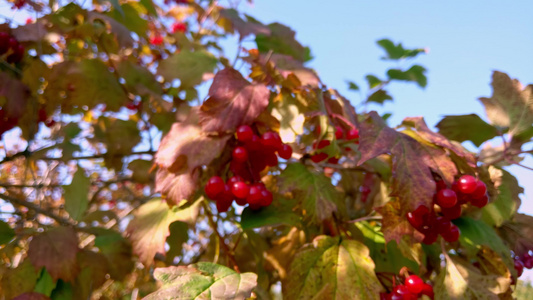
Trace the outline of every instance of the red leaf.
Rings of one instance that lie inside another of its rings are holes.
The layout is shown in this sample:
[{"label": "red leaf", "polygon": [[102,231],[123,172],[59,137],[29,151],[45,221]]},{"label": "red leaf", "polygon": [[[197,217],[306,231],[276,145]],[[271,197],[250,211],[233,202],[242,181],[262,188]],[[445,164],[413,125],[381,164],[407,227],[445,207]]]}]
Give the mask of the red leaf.
[{"label": "red leaf", "polygon": [[67,227],[57,227],[44,232],[34,237],[30,243],[28,253],[28,257],[36,269],[44,267],[55,280],[60,279],[67,281],[73,281],[79,271],[79,267],[77,263],[76,256],[79,251],[78,244],[78,238],[74,229]]},{"label": "red leaf", "polygon": [[196,191],[198,183],[198,172],[194,171],[190,173],[177,174],[168,172],[166,169],[159,169],[156,175],[155,185],[155,191],[167,197],[165,199],[170,206],[177,205],[181,201],[190,197]]},{"label": "red leaf", "polygon": [[30,96],[30,92],[27,86],[18,80],[10,76],[6,73],[0,73],[0,96],[6,97],[6,104],[1,107],[7,113],[7,117],[16,118],[21,118],[26,112],[26,105],[27,101]]},{"label": "red leaf", "polygon": [[250,124],[256,119],[267,106],[269,102],[270,91],[263,84],[251,84],[237,71],[231,68],[227,68],[217,73],[209,90],[209,97],[202,105],[199,112],[200,122],[204,131],[209,132],[233,132],[237,126],[244,124]]},{"label": "red leaf", "polygon": [[168,172],[175,173],[186,170],[190,172],[200,166],[209,164],[212,160],[220,155],[226,144],[230,136],[224,136],[220,137],[214,136],[210,136],[203,132],[198,125],[196,109],[191,109],[189,118],[183,122],[173,124],[171,130],[162,140],[155,157],[155,161],[160,167],[168,169]]}]

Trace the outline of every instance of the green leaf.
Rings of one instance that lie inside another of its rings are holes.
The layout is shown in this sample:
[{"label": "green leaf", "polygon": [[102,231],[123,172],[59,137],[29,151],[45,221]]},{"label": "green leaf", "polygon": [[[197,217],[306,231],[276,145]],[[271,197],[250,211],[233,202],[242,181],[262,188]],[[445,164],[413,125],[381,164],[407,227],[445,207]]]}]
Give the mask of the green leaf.
[{"label": "green leaf", "polygon": [[401,43],[395,44],[391,40],[383,39],[378,41],[377,40],[377,44],[386,51],[386,56],[382,59],[397,60],[407,58],[414,57],[421,53],[425,53],[427,51],[421,48],[415,49],[405,49]]},{"label": "green leaf", "polygon": [[305,219],[309,219],[318,224],[324,220],[330,218],[333,213],[337,211],[343,200],[342,194],[333,186],[330,179],[321,173],[318,173],[309,169],[305,165],[298,163],[294,163],[287,166],[285,170],[281,173],[279,179],[281,183],[280,188],[283,191],[291,191],[295,197],[301,204]]},{"label": "green leaf", "polygon": [[533,121],[533,85],[528,85],[525,89],[517,79],[512,80],[507,74],[498,71],[494,71],[491,84],[493,89],[493,94],[491,98],[481,98],[479,99],[485,107],[486,112],[489,119],[493,125],[502,127],[509,128],[509,132],[512,136],[517,135],[531,128]]},{"label": "green leaf", "polygon": [[126,232],[133,246],[133,252],[138,255],[141,261],[146,265],[151,265],[156,252],[165,253],[165,243],[166,239],[170,233],[169,226],[172,222],[179,221],[194,224],[198,215],[200,206],[202,199],[192,203],[187,203],[179,207],[169,208],[165,201],[160,198],[155,198],[139,207],[135,214],[133,219],[128,225]]},{"label": "green leaf", "polygon": [[126,81],[125,85],[128,91],[134,92],[142,96],[156,95],[160,95],[163,93],[161,85],[155,78],[154,74],[151,73],[148,69],[133,62],[128,60],[123,60],[118,64],[117,69],[118,74]]},{"label": "green leaf", "polygon": [[12,240],[16,235],[14,229],[11,228],[9,224],[1,220],[0,221],[0,245],[6,244]]},{"label": "green leaf", "polygon": [[132,246],[120,233],[109,231],[104,233],[96,235],[94,244],[100,251],[107,261],[111,278],[121,281],[133,270],[134,264],[132,254]]},{"label": "green leaf", "polygon": [[425,74],[424,74],[427,70],[423,67],[419,65],[413,65],[412,67],[405,71],[398,69],[389,69],[387,72],[389,79],[393,80],[412,81],[417,83],[421,88],[425,88],[427,84],[427,78]]},{"label": "green leaf", "polygon": [[354,240],[341,239],[337,237],[322,236],[315,237],[312,243],[306,245],[296,254],[290,267],[287,282],[283,286],[283,298],[288,300],[299,299],[379,299],[379,294],[383,289],[375,274],[374,263],[369,257],[369,250],[361,243]]},{"label": "green leaf", "polygon": [[172,263],[174,258],[178,255],[178,257],[182,255],[183,244],[187,242],[189,238],[188,231],[188,226],[186,223],[179,221],[175,221],[169,225],[169,231],[170,233],[166,240],[169,247],[169,249],[166,254],[167,262]]},{"label": "green leaf", "polygon": [[[372,226],[367,222],[358,222],[354,225],[360,230],[364,237],[363,243],[368,247],[370,254],[369,254],[375,264],[375,272],[381,272],[398,273],[402,267],[406,267],[418,274],[420,265],[415,261],[404,256],[400,250],[397,243],[393,241],[387,243],[379,226]],[[415,245],[411,245],[413,248]]]},{"label": "green leaf", "polygon": [[372,89],[380,85],[383,81],[376,77],[377,76],[372,75],[368,75],[364,77],[367,81],[370,89]]},{"label": "green leaf", "polygon": [[501,173],[501,177],[497,178],[496,186],[498,190],[498,193],[496,197],[492,197],[491,202],[481,209],[483,213],[482,217],[484,221],[491,225],[499,227],[506,221],[510,220],[517,210],[520,205],[521,201],[519,196],[524,190],[519,184],[516,178],[508,172],[502,169],[500,169],[489,167],[489,171]]},{"label": "green leaf", "polygon": [[113,18],[124,25],[127,28],[140,36],[145,36],[148,29],[148,21],[144,19],[139,15],[139,11],[130,3],[126,3],[122,5],[118,4],[118,0],[112,0],[117,3],[116,10],[111,12]]},{"label": "green leaf", "polygon": [[[273,204],[259,210],[253,210],[248,207],[242,211],[240,225],[243,230],[268,226],[276,226],[280,225],[295,226],[300,224],[299,216],[292,212],[291,208],[287,205],[277,205]],[[283,198],[283,203],[289,203],[291,202]]]},{"label": "green leaf", "polygon": [[346,82],[348,83],[348,89],[351,90],[356,91],[360,90],[359,86],[355,83],[351,81]]},{"label": "green leaf", "polygon": [[168,82],[178,78],[181,81],[181,85],[185,87],[191,87],[200,84],[203,80],[204,74],[213,72],[218,60],[210,53],[205,51],[199,51],[191,52],[187,50],[183,50],[174,54],[173,54],[159,63],[158,73],[164,77]]},{"label": "green leaf", "polygon": [[36,292],[43,294],[49,297],[56,286],[56,282],[54,280],[44,267],[43,269],[42,267],[39,278],[33,291]]},{"label": "green leaf", "polygon": [[259,53],[267,53],[272,50],[275,53],[290,55],[297,60],[304,62],[308,61],[312,59],[309,48],[301,45],[295,38],[295,32],[290,28],[279,23],[274,23],[267,25],[271,32],[270,34],[257,34],[255,39]]},{"label": "green leaf", "polygon": [[512,258],[511,258],[509,249],[492,227],[483,222],[467,217],[463,217],[452,222],[459,227],[461,233],[459,239],[460,244],[464,247],[469,256],[474,257],[481,248],[480,245],[485,245],[502,257],[503,261],[510,269],[514,268],[514,263]]},{"label": "green leaf", "polygon": [[392,101],[393,97],[388,94],[388,92],[382,89],[379,89],[371,94],[367,99],[366,101],[369,102],[373,102],[381,104],[383,104],[385,101],[390,100]]},{"label": "green leaf", "polygon": [[154,272],[154,277],[163,284],[159,290],[143,298],[143,300],[178,299],[234,299],[243,300],[249,298],[253,289],[257,284],[257,275],[252,273],[238,273],[224,266],[206,262],[202,262],[185,267],[183,266],[177,267],[157,268]]},{"label": "green leaf", "polygon": [[474,113],[469,115],[446,116],[435,126],[439,129],[439,133],[449,139],[461,142],[468,140],[478,147],[484,142],[493,138],[498,135],[498,129],[487,123]]},{"label": "green leaf", "polygon": [[119,12],[120,12],[120,14],[124,16],[124,11],[123,11],[121,6],[119,2],[119,0],[98,0],[99,3],[103,3],[108,2],[112,5],[113,8]]},{"label": "green leaf", "polygon": [[89,200],[88,198],[90,186],[90,179],[85,176],[84,171],[82,167],[78,166],[77,170],[73,177],[71,184],[65,187],[64,186],[65,209],[73,219],[80,221],[88,207]]},{"label": "green leaf", "polygon": [[436,300],[483,299],[499,299],[498,294],[503,293],[509,289],[509,279],[495,275],[483,275],[479,270],[475,269],[468,263],[463,261],[458,258],[453,259],[446,257],[446,267],[442,269],[435,281],[434,291]]}]

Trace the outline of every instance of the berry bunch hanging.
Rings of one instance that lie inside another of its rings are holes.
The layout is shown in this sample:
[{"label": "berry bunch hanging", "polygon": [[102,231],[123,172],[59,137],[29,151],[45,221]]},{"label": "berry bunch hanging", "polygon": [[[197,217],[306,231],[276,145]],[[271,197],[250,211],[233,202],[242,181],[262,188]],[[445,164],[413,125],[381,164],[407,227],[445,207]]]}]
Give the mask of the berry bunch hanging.
[{"label": "berry bunch hanging", "polygon": [[411,275],[405,278],[404,284],[398,284],[393,286],[392,292],[388,293],[380,293],[380,299],[385,300],[415,300],[424,295],[428,296],[430,299],[434,299],[434,293],[433,288],[430,284],[424,283],[420,277],[416,275]]},{"label": "berry bunch hanging", "polygon": [[268,206],[272,203],[273,199],[272,193],[268,191],[261,179],[260,173],[268,167],[273,167],[278,165],[278,156],[283,159],[289,159],[292,155],[292,148],[288,145],[283,143],[280,137],[276,132],[270,131],[265,132],[260,136],[255,134],[252,128],[248,125],[242,125],[237,128],[236,133],[237,146],[232,151],[232,159],[229,166],[229,169],[233,175],[225,181],[219,176],[214,176],[209,179],[205,187],[205,192],[208,197],[216,201],[218,212],[226,212],[231,206],[234,200],[237,204],[242,206],[249,205],[250,208],[255,210]]},{"label": "berry bunch hanging", "polygon": [[437,191],[432,202],[440,209],[440,214],[437,214],[434,209],[431,210],[427,207],[422,205],[413,211],[408,213],[406,217],[409,222],[415,229],[424,234],[424,238],[423,243],[428,244],[434,243],[440,234],[446,242],[454,242],[458,240],[460,235],[460,229],[450,221],[460,217],[462,212],[462,205],[469,203],[474,206],[481,208],[488,203],[488,198],[486,185],[481,181],[470,175],[463,175],[458,180],[453,182],[451,188],[448,188],[444,181],[440,180],[436,181],[437,187]]}]

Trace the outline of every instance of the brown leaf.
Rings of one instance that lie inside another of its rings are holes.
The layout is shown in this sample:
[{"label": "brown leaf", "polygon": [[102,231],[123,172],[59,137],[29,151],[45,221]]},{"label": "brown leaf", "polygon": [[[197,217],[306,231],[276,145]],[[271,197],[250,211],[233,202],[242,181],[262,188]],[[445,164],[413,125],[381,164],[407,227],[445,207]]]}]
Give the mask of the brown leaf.
[{"label": "brown leaf", "polygon": [[464,159],[472,168],[476,168],[476,161],[474,155],[468,151],[464,148],[454,144],[441,134],[431,131],[427,126],[423,118],[421,117],[409,117],[404,119],[403,123],[414,127],[419,135],[428,141],[434,144],[454,152],[458,156]]},{"label": "brown leaf", "polygon": [[376,210],[383,216],[382,221],[382,226],[381,230],[387,243],[392,240],[396,241],[399,246],[402,240],[402,235],[411,235],[418,241],[422,241],[425,236],[413,228],[407,220],[405,216],[409,210],[403,205],[401,205],[400,201],[393,200],[388,202],[383,206],[376,208]]},{"label": "brown leaf", "polygon": [[57,227],[46,231],[34,237],[30,243],[28,253],[28,257],[37,270],[43,266],[55,280],[60,279],[67,281],[73,281],[79,271],[79,267],[77,263],[76,256],[79,251],[78,244],[78,238],[74,229],[67,227]]},{"label": "brown leaf", "polygon": [[97,289],[106,282],[106,275],[110,269],[106,258],[102,254],[93,252],[88,250],[81,250],[77,255],[81,271],[76,278],[76,283],[74,286],[74,293],[77,299],[90,299],[93,290]]},{"label": "brown leaf", "polygon": [[38,274],[34,267],[29,260],[25,260],[16,267],[17,268],[12,269],[8,269],[4,272],[2,272],[0,295],[3,295],[7,299],[11,299],[20,294],[33,291],[36,284],[38,278]]},{"label": "brown leaf", "polygon": [[47,34],[49,34],[43,23],[44,22],[37,21],[37,22],[24,25],[13,29],[11,34],[20,42],[39,42],[43,40]]},{"label": "brown leaf", "polygon": [[522,214],[516,214],[514,220],[505,222],[499,230],[500,235],[504,241],[505,241],[510,245],[510,249],[512,249],[516,255],[521,256],[529,250],[533,248],[533,217],[528,215]]},{"label": "brown leaf", "polygon": [[432,200],[436,187],[435,182],[432,175],[431,170],[438,172],[441,168],[443,157],[442,150],[435,148],[429,151],[430,147],[424,147],[421,143],[409,136],[389,128],[376,112],[370,112],[369,116],[365,121],[360,124],[360,147],[361,157],[358,163],[360,165],[372,158],[382,154],[392,154],[392,188],[391,196],[395,197],[399,197],[402,210],[415,210],[418,206],[423,205],[430,208],[433,204]]},{"label": "brown leaf", "polygon": [[275,53],[269,56],[266,54],[261,54],[260,59],[261,63],[265,64],[269,61],[274,62],[276,68],[280,71],[281,75],[287,78],[290,73],[294,74],[300,81],[301,85],[306,86],[318,87],[319,83],[321,82],[318,76],[315,71],[309,68],[304,67],[303,63],[295,59],[291,56],[287,55]]},{"label": "brown leaf", "polygon": [[204,102],[199,111],[200,123],[204,131],[209,132],[230,132],[234,131],[236,127],[242,124],[249,124],[253,122],[267,106],[269,102],[270,92],[267,87],[261,84],[251,84],[237,71],[231,68],[227,68],[217,73],[209,90],[209,98]]},{"label": "brown leaf", "polygon": [[296,227],[293,227],[286,236],[284,236],[273,242],[273,246],[269,249],[268,249],[264,255],[265,263],[265,269],[268,271],[276,270],[278,272],[280,279],[284,280],[287,275],[289,266],[292,261],[294,256],[299,248],[305,243],[305,233]]},{"label": "brown leaf", "polygon": [[155,183],[155,191],[161,193],[165,198],[169,206],[178,205],[183,200],[189,200],[190,196],[192,196],[196,190],[199,182],[199,175],[197,170],[192,171],[192,173],[187,172],[180,174],[171,173],[166,169],[162,168],[157,171]]},{"label": "brown leaf", "polygon": [[178,123],[174,123],[170,131],[162,140],[159,148],[155,156],[155,163],[161,167],[165,168],[174,173],[186,170],[190,172],[200,166],[209,164],[212,160],[220,155],[230,137],[229,135],[220,137],[210,136],[203,132],[197,124],[197,110],[193,109],[190,113],[189,117],[186,121]]},{"label": "brown leaf", "polygon": [[26,106],[30,93],[28,87],[18,80],[4,72],[0,73],[0,97],[6,97],[6,105],[1,105],[3,110],[6,112],[7,117],[15,118],[19,118],[26,113]]},{"label": "brown leaf", "polygon": [[505,73],[494,71],[492,78],[493,95],[490,99],[484,97],[479,99],[484,105],[488,117],[492,124],[503,127],[509,127],[509,133],[512,135],[517,135],[530,128],[533,122],[533,84],[524,88],[518,80],[512,79]]}]

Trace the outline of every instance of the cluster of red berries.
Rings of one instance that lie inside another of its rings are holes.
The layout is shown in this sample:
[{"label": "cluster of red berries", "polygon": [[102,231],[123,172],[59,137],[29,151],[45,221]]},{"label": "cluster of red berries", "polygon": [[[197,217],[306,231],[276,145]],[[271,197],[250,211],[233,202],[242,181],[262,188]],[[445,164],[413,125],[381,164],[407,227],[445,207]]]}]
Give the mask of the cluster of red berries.
[{"label": "cluster of red berries", "polygon": [[157,34],[149,38],[149,43],[155,46],[158,46],[163,44],[164,40],[162,36],[158,34]]},{"label": "cluster of red berries", "polygon": [[440,209],[440,215],[436,214],[435,210],[431,210],[427,207],[422,205],[412,212],[407,213],[407,219],[412,226],[425,235],[423,242],[426,244],[432,244],[437,240],[439,233],[446,242],[453,242],[457,241],[460,235],[459,228],[450,221],[461,217],[462,205],[468,203],[480,208],[484,206],[488,203],[488,198],[486,185],[481,181],[470,175],[463,175],[458,180],[453,182],[451,188],[448,188],[442,179],[437,181],[437,192],[434,197],[434,202]]},{"label": "cluster of red berries", "polygon": [[[324,148],[331,144],[331,140],[321,140],[313,144],[313,148],[315,153],[311,156],[311,160],[316,163],[318,163],[328,159],[328,163],[334,164],[338,163],[339,159],[335,157],[331,157],[326,153],[317,151]],[[352,128],[346,131],[340,126],[336,126],[335,136],[337,141],[345,141],[358,143],[359,136],[359,132],[357,128]],[[346,148],[347,151],[351,150],[350,148]],[[319,133],[320,135],[320,128],[318,128]]]},{"label": "cluster of red berries", "polygon": [[531,269],[533,268],[533,256],[529,255],[529,251],[520,256],[515,256],[514,259],[514,267],[517,272],[517,277],[521,276],[524,270],[524,268]]},{"label": "cluster of red berries", "polygon": [[434,293],[433,288],[430,284],[424,283],[422,279],[416,275],[409,275],[405,280],[405,284],[394,285],[392,293],[380,293],[380,300],[415,300],[424,295],[428,296],[430,299],[434,299]]},{"label": "cluster of red berries", "polygon": [[292,149],[289,145],[282,143],[280,136],[276,132],[268,131],[264,133],[260,137],[256,135],[251,127],[247,125],[242,125],[237,128],[236,137],[238,143],[232,152],[232,158],[229,168],[233,175],[225,182],[220,176],[214,176],[209,179],[205,187],[205,192],[208,197],[216,201],[218,212],[226,212],[231,206],[234,199],[237,204],[244,206],[248,204],[251,209],[257,209],[270,205],[273,199],[272,194],[261,181],[260,174],[266,167],[278,166],[278,156],[283,159],[289,159],[292,155]]},{"label": "cluster of red berries", "polygon": [[16,118],[6,116],[6,112],[0,106],[0,139],[4,133],[14,128],[18,123],[18,119]]},{"label": "cluster of red berries", "polygon": [[9,63],[17,63],[21,61],[24,55],[24,46],[20,44],[14,37],[9,34],[5,32],[0,32],[0,55],[8,54],[5,60]]},{"label": "cluster of red berries", "polygon": [[173,33],[180,32],[185,33],[187,30],[187,24],[186,24],[182,22],[176,22],[172,24],[171,28],[171,32]]}]

